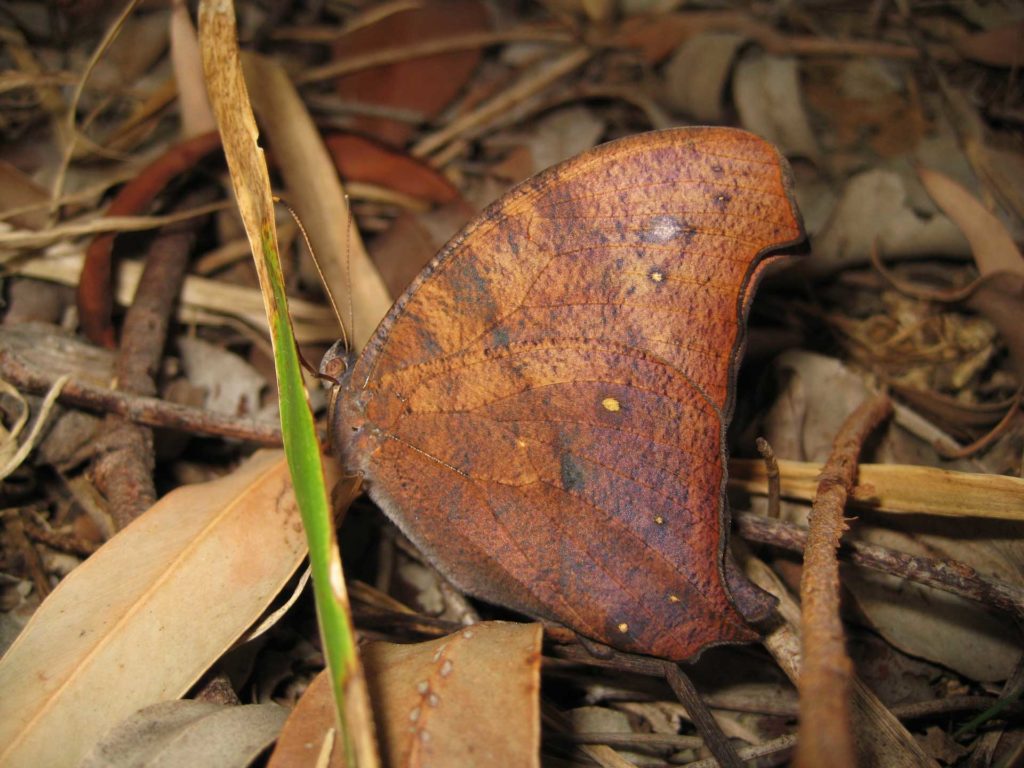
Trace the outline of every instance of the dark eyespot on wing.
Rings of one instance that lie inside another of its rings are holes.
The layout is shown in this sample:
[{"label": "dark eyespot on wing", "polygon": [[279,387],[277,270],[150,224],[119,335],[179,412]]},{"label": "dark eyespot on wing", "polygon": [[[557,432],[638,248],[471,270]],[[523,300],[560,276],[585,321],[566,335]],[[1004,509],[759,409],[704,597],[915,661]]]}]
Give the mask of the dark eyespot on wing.
[{"label": "dark eyespot on wing", "polygon": [[581,490],[584,486],[585,482],[584,474],[582,468],[576,461],[572,455],[568,453],[563,453],[561,457],[561,476],[562,488],[567,491]]}]

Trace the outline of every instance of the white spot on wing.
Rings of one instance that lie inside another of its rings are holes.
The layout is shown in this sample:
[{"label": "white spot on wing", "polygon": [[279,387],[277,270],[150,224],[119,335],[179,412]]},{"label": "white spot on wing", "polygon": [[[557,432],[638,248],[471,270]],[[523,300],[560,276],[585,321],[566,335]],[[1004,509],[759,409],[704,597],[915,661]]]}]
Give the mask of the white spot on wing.
[{"label": "white spot on wing", "polygon": [[669,242],[675,239],[685,232],[685,228],[681,221],[674,217],[670,216],[657,216],[652,219],[647,229],[643,231],[641,237],[644,242],[661,244]]}]

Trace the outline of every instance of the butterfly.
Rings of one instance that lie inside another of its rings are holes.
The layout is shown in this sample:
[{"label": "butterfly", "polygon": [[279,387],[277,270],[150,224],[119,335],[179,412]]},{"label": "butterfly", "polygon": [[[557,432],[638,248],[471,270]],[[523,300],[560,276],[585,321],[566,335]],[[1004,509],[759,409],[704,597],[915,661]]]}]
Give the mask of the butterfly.
[{"label": "butterfly", "polygon": [[622,650],[674,660],[690,660],[710,645],[755,640],[750,624],[769,613],[774,601],[743,578],[727,553],[726,430],[733,410],[736,372],[754,289],[766,266],[805,237],[787,163],[768,142],[731,128],[686,127],[635,135],[599,146],[531,178],[489,207],[443,248],[401,296],[335,388],[331,418],[333,443],[347,468],[363,477],[373,500],[454,585],[479,598],[570,627],[580,635]]}]

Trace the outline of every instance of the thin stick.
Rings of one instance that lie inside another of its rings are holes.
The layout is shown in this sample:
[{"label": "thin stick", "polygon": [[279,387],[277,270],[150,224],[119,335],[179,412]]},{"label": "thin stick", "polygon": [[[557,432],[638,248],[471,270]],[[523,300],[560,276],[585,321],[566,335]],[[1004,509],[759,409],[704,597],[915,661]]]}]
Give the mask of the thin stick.
[{"label": "thin stick", "polygon": [[48,529],[30,522],[24,522],[24,533],[32,540],[46,545],[57,550],[87,557],[95,552],[100,547],[97,543],[72,535]]},{"label": "thin stick", "polygon": [[[1010,613],[1024,622],[1024,589],[1008,582],[982,575],[965,563],[917,556],[875,545],[853,541],[842,541],[838,554],[856,565],[933,587]],[[733,519],[738,534],[746,540],[769,545],[801,553],[806,545],[807,529],[793,524],[752,514],[733,512]]]},{"label": "thin stick", "polygon": [[845,637],[839,613],[839,576],[837,552],[842,533],[846,528],[843,516],[847,498],[855,483],[858,455],[867,436],[892,413],[892,404],[884,393],[866,401],[847,418],[834,441],[831,455],[824,467],[809,519],[809,530],[801,582],[801,613],[803,667],[798,688],[800,693],[800,726],[796,765],[802,768],[827,765],[837,768],[853,768],[855,764],[850,707],[852,683],[852,664],[845,650]]},{"label": "thin stick", "polygon": [[1024,386],[1018,389],[1010,407],[997,425],[988,433],[977,440],[963,447],[950,447],[939,441],[934,441],[933,446],[937,453],[948,459],[967,458],[987,448],[1008,432],[1016,419],[1024,397]]},{"label": "thin stick", "polygon": [[686,709],[690,718],[703,738],[706,745],[722,768],[743,768],[744,763],[701,698],[689,677],[684,674],[677,663],[664,662],[663,666],[665,679],[672,689],[676,696]]},{"label": "thin stick", "polygon": [[[75,378],[69,378],[57,399],[60,403],[92,410],[117,414],[139,424],[174,429],[189,433],[245,440],[268,446],[280,446],[282,440],[277,424],[236,417],[174,403],[154,397],[143,396],[96,386]],[[44,373],[33,370],[11,350],[0,349],[0,376],[20,390],[40,394],[49,390],[59,377],[56,373]]]},{"label": "thin stick", "polygon": [[77,109],[87,81],[100,59],[116,38],[139,2],[139,0],[129,0],[91,55],[73,91],[68,107],[65,134],[62,138],[64,144],[55,179],[52,186],[51,201],[51,211],[56,212],[57,200],[61,197],[66,177],[79,137],[76,125]]},{"label": "thin stick", "polygon": [[[796,736],[791,734],[784,735],[763,743],[742,748],[738,752],[741,761],[750,761],[792,749],[796,742]],[[715,760],[709,758],[685,764],[685,768],[715,768],[718,764]]]},{"label": "thin stick", "polygon": [[556,646],[553,650],[559,657],[581,663],[628,673],[664,678],[685,708],[690,719],[694,724],[709,749],[722,766],[729,768],[742,768],[743,764],[732,745],[725,736],[717,722],[689,679],[675,663],[609,649],[607,655],[594,656],[579,646]]},{"label": "thin stick", "polygon": [[41,601],[50,594],[51,590],[41,556],[36,548],[26,535],[25,526],[20,516],[16,512],[6,523],[6,528],[9,533],[12,542],[20,551],[25,567],[28,572]]},{"label": "thin stick", "polygon": [[645,733],[597,732],[587,732],[566,734],[561,737],[570,743],[583,744],[603,744],[615,748],[622,748],[627,749],[638,746],[660,749],[680,750],[685,749],[696,749],[702,747],[704,743],[701,737],[672,734]]},{"label": "thin stick", "polygon": [[465,131],[499,116],[526,99],[542,91],[562,77],[581,66],[593,56],[592,50],[582,47],[573,48],[531,75],[526,75],[513,85],[471,111],[448,123],[444,128],[426,136],[414,145],[410,151],[411,156],[422,158],[434,152]]},{"label": "thin stick", "polygon": [[295,78],[296,85],[300,85],[339,77],[374,68],[414,59],[462,50],[473,50],[503,43],[520,41],[533,42],[546,42],[558,45],[571,44],[571,37],[563,33],[528,28],[497,33],[493,32],[477,32],[440,39],[428,40],[412,45],[393,48],[386,48],[367,53],[336,60],[328,64],[308,69]]},{"label": "thin stick", "polygon": [[768,489],[768,517],[779,520],[780,514],[780,475],[778,465],[772,447],[764,437],[758,437],[755,443],[758,451],[764,460]]},{"label": "thin stick", "polygon": [[[159,368],[176,300],[183,284],[191,250],[198,233],[198,221],[179,222],[167,228],[150,245],[135,297],[127,312],[114,368],[117,389],[147,396],[156,395],[155,373]],[[155,457],[152,430],[117,415],[107,414],[96,443],[97,455],[92,467],[92,474],[98,490],[109,500],[111,514],[118,528],[123,528],[156,502],[156,490],[153,476]],[[206,202],[212,194],[209,190],[201,189],[186,196],[188,206]]]}]

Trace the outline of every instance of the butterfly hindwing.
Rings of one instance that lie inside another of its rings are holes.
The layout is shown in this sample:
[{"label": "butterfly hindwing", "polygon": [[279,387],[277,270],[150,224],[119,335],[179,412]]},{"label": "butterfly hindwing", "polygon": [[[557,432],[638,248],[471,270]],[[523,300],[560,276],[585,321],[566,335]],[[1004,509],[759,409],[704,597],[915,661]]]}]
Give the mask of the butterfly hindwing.
[{"label": "butterfly hindwing", "polygon": [[734,129],[688,128],[645,134],[604,145],[533,178],[494,204],[439,254],[389,313],[346,380],[337,426],[347,463],[365,475],[372,497],[459,587],[486,599],[562,623],[612,646],[674,659],[690,658],[709,644],[750,640],[754,636],[730,598],[724,575],[724,440],[747,309],[767,251],[800,240],[803,231],[789,192],[786,164],[766,141]]}]

